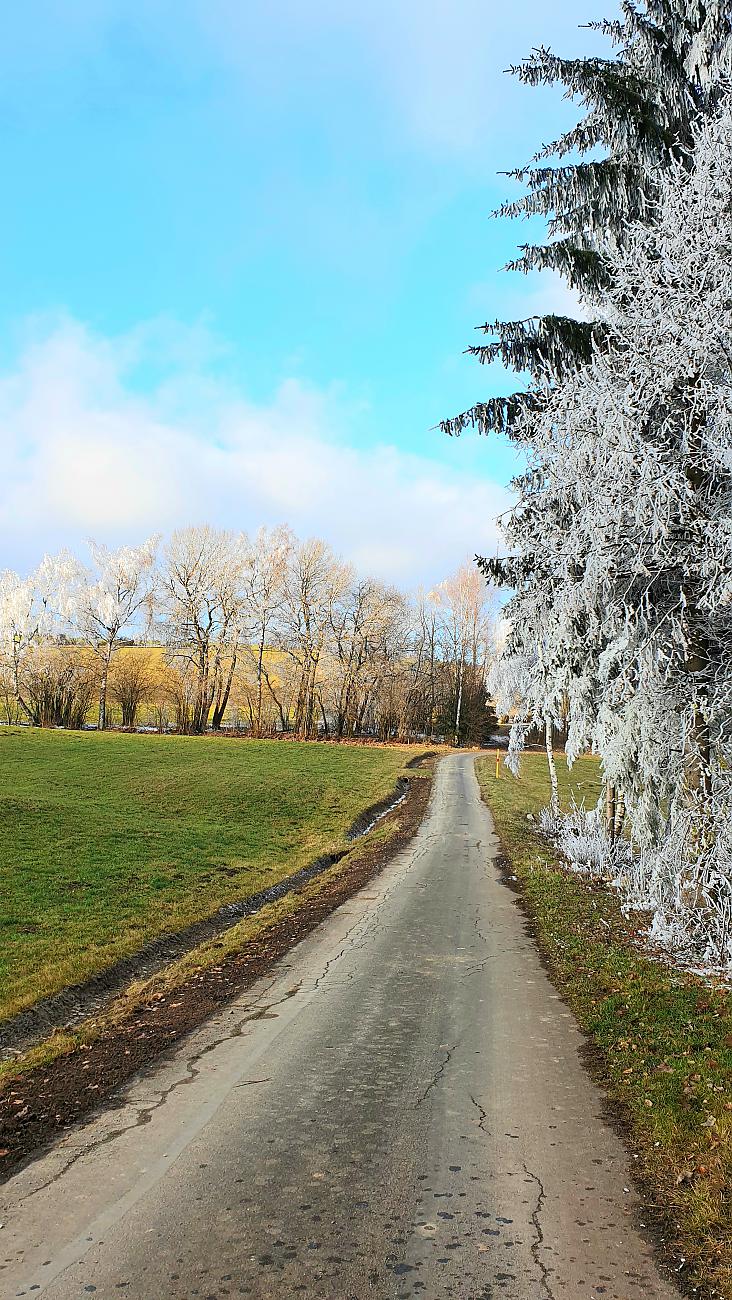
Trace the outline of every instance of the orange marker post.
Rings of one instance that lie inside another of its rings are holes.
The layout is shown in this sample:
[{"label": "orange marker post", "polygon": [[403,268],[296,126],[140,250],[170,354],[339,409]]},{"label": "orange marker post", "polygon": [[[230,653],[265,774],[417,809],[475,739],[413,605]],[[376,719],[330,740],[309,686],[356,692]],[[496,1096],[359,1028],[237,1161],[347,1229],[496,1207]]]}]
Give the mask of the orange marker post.
[{"label": "orange marker post", "polygon": [[496,750],[496,779],[499,779],[500,775],[500,752],[498,748]]}]

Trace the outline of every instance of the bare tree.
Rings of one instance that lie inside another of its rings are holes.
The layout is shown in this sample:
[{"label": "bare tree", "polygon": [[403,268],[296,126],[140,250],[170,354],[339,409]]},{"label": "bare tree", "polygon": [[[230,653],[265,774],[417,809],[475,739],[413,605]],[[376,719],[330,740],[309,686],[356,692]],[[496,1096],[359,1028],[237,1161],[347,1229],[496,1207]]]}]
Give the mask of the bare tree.
[{"label": "bare tree", "polygon": [[174,531],[165,553],[161,590],[165,634],[169,660],[179,666],[183,675],[192,674],[195,685],[195,697],[186,720],[186,728],[198,734],[206,730],[214,701],[217,705],[217,722],[221,720],[226,706],[242,634],[244,607],[242,588],[246,561],[247,540],[245,535],[214,529],[206,525]]},{"label": "bare tree", "polygon": [[346,590],[352,576],[352,570],[339,560],[328,545],[317,538],[295,544],[290,553],[285,587],[284,616],[279,642],[297,666],[299,680],[294,713],[294,729],[303,739],[312,736],[316,728],[317,674],[330,626],[331,610]]},{"label": "bare tree", "polygon": [[[247,626],[251,633],[253,645],[247,648],[253,661],[256,684],[256,697],[251,716],[253,734],[258,737],[262,734],[264,684],[271,684],[271,677],[265,669],[265,655],[273,637],[273,632],[281,616],[285,593],[288,565],[296,545],[294,537],[288,528],[282,526],[272,530],[260,529],[247,551],[243,582],[243,597],[245,605]],[[284,713],[280,707],[280,715],[284,721]]]},{"label": "bare tree", "polygon": [[132,649],[123,651],[117,655],[111,670],[108,686],[108,693],[120,709],[122,727],[134,727],[140,705],[151,696],[154,686],[154,676],[149,651]]},{"label": "bare tree", "polygon": [[453,709],[450,728],[456,745],[460,744],[464,699],[467,695],[473,708],[477,697],[479,709],[484,702],[488,647],[490,640],[491,615],[490,608],[492,601],[490,590],[475,566],[466,564],[460,567],[455,574],[441,583],[430,595],[441,612],[442,639],[443,651],[452,671],[453,679]]},{"label": "bare tree", "polygon": [[98,728],[105,729],[107,689],[110,665],[122,634],[144,610],[149,618],[154,587],[154,564],[159,539],[156,535],[137,547],[122,547],[115,551],[93,541],[89,543],[94,566],[92,571],[79,567],[67,601],[66,612],[71,623],[91,647],[100,664]]},{"label": "bare tree", "polygon": [[84,727],[99,681],[99,664],[87,646],[65,645],[39,645],[34,647],[29,657],[25,673],[26,695],[31,720],[36,726],[78,729]]},{"label": "bare tree", "polygon": [[360,731],[380,683],[392,663],[395,639],[400,640],[400,649],[404,644],[405,601],[398,591],[368,578],[348,585],[341,591],[331,607],[330,616],[334,728],[339,737]]}]

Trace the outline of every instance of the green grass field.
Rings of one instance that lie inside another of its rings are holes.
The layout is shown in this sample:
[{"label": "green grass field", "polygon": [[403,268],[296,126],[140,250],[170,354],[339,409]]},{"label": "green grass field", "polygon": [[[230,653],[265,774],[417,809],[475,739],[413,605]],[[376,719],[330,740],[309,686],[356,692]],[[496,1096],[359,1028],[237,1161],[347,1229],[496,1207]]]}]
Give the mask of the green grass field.
[{"label": "green grass field", "polygon": [[356,747],[221,739],[85,733],[1,728],[0,745],[0,1018],[13,1014],[46,995],[99,971],[161,933],[176,931],[227,902],[254,893],[343,843],[345,832],[361,810],[388,795],[409,754],[398,748]]},{"label": "green grass field", "polygon": [[[728,986],[711,987],[696,977],[647,958],[636,942],[643,918],[623,918],[615,891],[590,885],[580,877],[560,868],[553,851],[526,816],[550,802],[545,755],[524,754],[519,780],[502,771],[497,781],[494,760],[479,759],[477,769],[484,796],[492,811],[499,838],[517,879],[554,979],[598,1053],[597,1058],[611,1095],[622,1103],[638,1172],[643,1176],[647,1195],[662,1211],[674,1241],[676,1260],[683,1256],[685,1274],[699,1287],[695,1294],[732,1299],[732,1003]],[[566,807],[571,789],[591,807],[599,792],[599,766],[593,758],[581,759],[568,774],[564,758],[557,756],[561,799]]]},{"label": "green grass field", "polygon": [[[503,820],[504,816],[511,818],[517,813],[525,826],[527,813],[536,814],[549,803],[550,793],[546,755],[540,752],[528,752],[522,755],[520,776],[515,779],[501,760],[499,778],[495,780],[495,758],[479,758],[477,768],[481,784],[490,781],[490,804],[495,816]],[[570,770],[563,754],[558,753],[555,757],[561,807],[568,810],[572,796],[578,804],[583,802],[588,809],[596,804],[601,788],[599,762],[591,756],[579,758]]]}]

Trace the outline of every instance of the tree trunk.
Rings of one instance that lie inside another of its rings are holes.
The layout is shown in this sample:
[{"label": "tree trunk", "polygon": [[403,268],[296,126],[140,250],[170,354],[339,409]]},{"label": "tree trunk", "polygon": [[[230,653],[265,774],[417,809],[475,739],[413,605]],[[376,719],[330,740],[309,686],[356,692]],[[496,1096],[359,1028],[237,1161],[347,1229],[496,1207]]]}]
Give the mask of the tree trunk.
[{"label": "tree trunk", "polygon": [[104,657],[100,686],[98,720],[98,730],[103,731],[106,727],[106,702],[108,678],[109,666],[111,658],[111,646]]},{"label": "tree trunk", "polygon": [[622,789],[618,789],[616,797],[614,824],[614,839],[617,843],[622,837],[623,829],[625,818],[625,798]]},{"label": "tree trunk", "polygon": [[219,730],[228,704],[232,682],[237,660],[237,653],[234,651],[224,687],[215,704],[212,721],[213,730]]},{"label": "tree trunk", "polygon": [[298,688],[298,692],[295,709],[294,724],[295,733],[299,737],[303,736],[306,707],[307,683],[309,672],[309,667],[307,657],[304,657]]},{"label": "tree trunk", "polygon": [[608,838],[612,845],[615,841],[616,803],[616,789],[613,783],[608,782],[606,786],[606,830]]},{"label": "tree trunk", "polygon": [[[712,763],[712,747],[708,719],[707,685],[712,656],[711,648],[704,632],[699,625],[702,621],[698,612],[697,593],[691,581],[681,587],[684,603],[684,627],[686,652],[684,668],[689,678],[689,691],[692,703],[692,724],[686,740],[683,759],[684,775],[684,803],[700,831],[699,812],[704,810],[710,791]],[[695,500],[696,523],[709,523],[708,511],[704,509],[703,498],[710,495],[710,484],[704,462],[702,437],[703,422],[695,411],[690,422],[687,463],[684,474]],[[697,852],[701,847],[701,839],[697,838]]]},{"label": "tree trunk", "polygon": [[282,704],[276,694],[270,680],[267,670],[263,667],[263,674],[266,685],[271,697],[276,705],[279,715],[283,733],[288,731],[287,721]]},{"label": "tree trunk", "polygon": [[254,729],[254,733],[257,738],[261,738],[263,692],[263,662],[266,632],[263,624],[261,631],[261,635],[258,647],[257,676],[257,699],[256,720]]},{"label": "tree trunk", "polygon": [[191,729],[196,734],[202,734],[206,731],[211,703],[211,697],[209,692],[210,674],[210,668],[208,647],[200,647],[199,656],[197,694],[193,712],[192,725]]},{"label": "tree trunk", "polygon": [[27,717],[30,723],[34,725],[34,719],[32,711],[29,705],[25,701],[21,692],[20,679],[20,668],[17,650],[14,641],[13,670],[13,674],[15,695],[19,705]]},{"label": "tree trunk", "polygon": [[553,749],[552,723],[550,718],[545,718],[545,742],[551,791],[550,807],[553,814],[558,817],[560,810],[558,788],[558,781]]}]

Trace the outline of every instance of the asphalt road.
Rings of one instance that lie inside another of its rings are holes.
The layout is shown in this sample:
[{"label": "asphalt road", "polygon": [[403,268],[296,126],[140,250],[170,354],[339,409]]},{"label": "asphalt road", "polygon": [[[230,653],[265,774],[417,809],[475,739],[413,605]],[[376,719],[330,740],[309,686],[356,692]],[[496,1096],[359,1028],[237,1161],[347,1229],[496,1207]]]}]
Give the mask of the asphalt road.
[{"label": "asphalt road", "polygon": [[548,1300],[669,1300],[678,1293],[657,1274],[650,1248],[638,1228],[627,1154],[602,1117],[602,1100],[580,1063],[581,1039],[570,1014],[549,983],[510,890],[500,883],[491,856],[495,848],[489,814],[480,801],[471,755],[455,755],[440,761],[430,810],[419,835],[371,886],[349,901],[243,998],[186,1040],[168,1060],[126,1089],[119,1108],[102,1115],[15,1177],[0,1193],[0,1295],[79,1299],[165,1300],[169,1297],[293,1297]]}]

